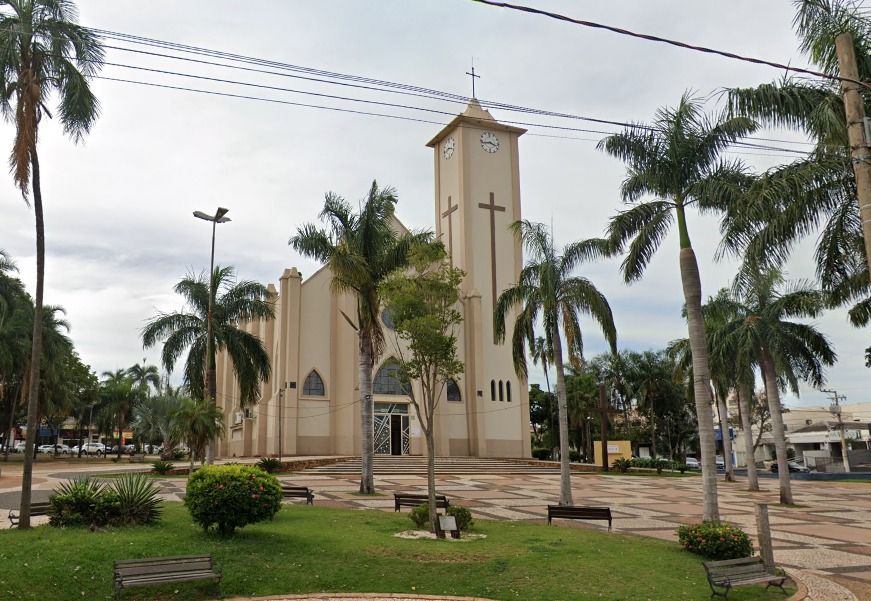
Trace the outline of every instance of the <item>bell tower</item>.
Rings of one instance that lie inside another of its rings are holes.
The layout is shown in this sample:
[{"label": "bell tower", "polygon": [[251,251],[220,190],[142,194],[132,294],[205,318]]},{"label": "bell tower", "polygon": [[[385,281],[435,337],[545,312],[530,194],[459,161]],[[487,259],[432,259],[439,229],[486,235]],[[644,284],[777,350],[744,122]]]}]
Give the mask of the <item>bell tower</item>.
[{"label": "bell tower", "polygon": [[436,233],[444,243],[452,264],[466,272],[462,287],[464,302],[464,335],[460,345],[466,368],[464,379],[471,455],[512,457],[529,456],[529,421],[527,384],[515,374],[511,350],[512,314],[506,321],[506,341],[496,344],[493,320],[495,304],[502,291],[516,284],[522,267],[521,245],[509,226],[521,218],[519,175],[518,139],[526,130],[497,122],[473,97],[464,112],[458,115],[427,143],[434,150]]}]

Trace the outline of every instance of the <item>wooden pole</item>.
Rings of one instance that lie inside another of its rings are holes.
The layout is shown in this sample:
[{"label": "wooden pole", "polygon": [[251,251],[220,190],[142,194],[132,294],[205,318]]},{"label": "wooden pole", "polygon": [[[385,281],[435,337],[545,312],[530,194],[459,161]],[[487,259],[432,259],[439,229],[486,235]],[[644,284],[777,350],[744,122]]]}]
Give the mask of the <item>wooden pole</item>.
[{"label": "wooden pole", "polygon": [[[855,178],[860,217],[862,225],[866,258],[871,269],[871,157],[865,137],[865,114],[863,100],[859,90],[859,84],[848,81],[841,81],[847,124],[847,130]],[[844,32],[836,37],[835,42],[841,78],[860,80],[856,59],[852,34]]]},{"label": "wooden pole", "polygon": [[767,503],[756,503],[755,507],[755,511],[757,527],[757,536],[759,545],[760,555],[767,571],[773,574],[775,569],[772,545]]}]

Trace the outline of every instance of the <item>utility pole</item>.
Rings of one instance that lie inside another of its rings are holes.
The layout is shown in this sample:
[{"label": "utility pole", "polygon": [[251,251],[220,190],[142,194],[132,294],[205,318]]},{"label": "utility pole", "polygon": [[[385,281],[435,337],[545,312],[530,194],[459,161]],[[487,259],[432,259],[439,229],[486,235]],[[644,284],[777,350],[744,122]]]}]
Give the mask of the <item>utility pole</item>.
[{"label": "utility pole", "polygon": [[841,77],[852,81],[841,81],[847,124],[847,130],[855,178],[860,217],[862,225],[866,257],[871,269],[871,157],[865,133],[865,117],[864,102],[860,92],[860,85],[855,81],[860,81],[852,35],[846,32],[835,37],[835,43]]},{"label": "utility pole", "polygon": [[851,471],[849,463],[848,453],[847,449],[844,424],[842,420],[840,400],[846,400],[846,396],[839,396],[835,390],[822,390],[822,392],[832,394],[832,403],[830,406],[830,412],[838,418],[838,429],[840,434],[840,438],[842,461],[845,472],[849,473]]}]

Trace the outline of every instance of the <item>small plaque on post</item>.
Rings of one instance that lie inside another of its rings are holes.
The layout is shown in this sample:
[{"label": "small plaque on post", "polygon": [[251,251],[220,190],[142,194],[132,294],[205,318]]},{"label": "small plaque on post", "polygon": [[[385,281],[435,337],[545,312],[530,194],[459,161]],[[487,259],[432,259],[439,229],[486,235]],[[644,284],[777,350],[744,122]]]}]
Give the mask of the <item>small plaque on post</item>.
[{"label": "small plaque on post", "polygon": [[460,539],[460,532],[455,517],[450,515],[439,515],[439,524],[440,528],[443,532],[450,533],[451,537],[455,539]]}]

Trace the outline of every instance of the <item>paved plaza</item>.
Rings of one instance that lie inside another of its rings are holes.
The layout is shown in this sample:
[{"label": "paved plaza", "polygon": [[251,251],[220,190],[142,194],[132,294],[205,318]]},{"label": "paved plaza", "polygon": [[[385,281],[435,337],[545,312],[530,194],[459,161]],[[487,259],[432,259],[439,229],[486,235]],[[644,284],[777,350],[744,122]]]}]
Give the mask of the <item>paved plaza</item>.
[{"label": "paved plaza", "polygon": [[[721,517],[744,528],[755,539],[754,502],[768,502],[776,562],[807,574],[806,584],[818,575],[816,586],[824,588],[834,581],[850,588],[860,600],[871,598],[871,484],[793,481],[796,507],[777,506],[777,480],[762,479],[762,493],[748,493],[745,480],[734,483],[719,482]],[[677,525],[701,521],[701,483],[699,477],[671,478],[575,473],[572,481],[575,504],[610,506],[614,515],[614,530],[675,541]],[[439,463],[437,488],[455,503],[469,507],[478,519],[545,521],[547,505],[558,502],[559,476],[556,469],[505,462],[462,461],[454,459]],[[397,467],[396,460],[376,463],[376,486],[383,496],[363,497],[356,494],[359,481],[358,463],[354,460],[283,476],[279,479],[314,489],[318,506],[393,511],[392,491],[426,492],[426,481],[423,460],[407,459]],[[41,501],[59,481],[75,473],[39,465],[33,498]],[[185,483],[183,478],[157,479],[166,499],[183,499]],[[17,505],[17,488],[3,488],[17,479],[13,477],[0,479],[0,509]],[[595,523],[562,523],[560,527],[607,528]],[[836,593],[811,599],[852,599]],[[117,472],[120,466],[102,465],[100,471]]]}]

